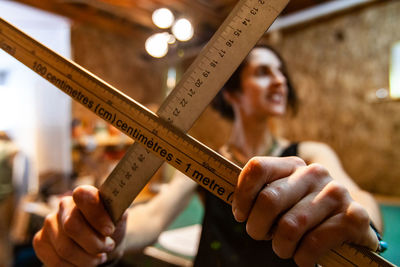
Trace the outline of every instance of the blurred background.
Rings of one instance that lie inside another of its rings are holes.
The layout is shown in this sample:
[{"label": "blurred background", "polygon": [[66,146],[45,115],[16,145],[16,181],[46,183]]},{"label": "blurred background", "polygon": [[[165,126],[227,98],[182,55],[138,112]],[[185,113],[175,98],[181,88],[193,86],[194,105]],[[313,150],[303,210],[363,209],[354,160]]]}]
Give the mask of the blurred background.
[{"label": "blurred background", "polygon": [[[292,79],[300,98],[300,108],[297,116],[278,121],[275,129],[292,141],[312,140],[327,143],[337,152],[347,172],[364,189],[374,194],[380,203],[386,224],[384,238],[389,242],[389,250],[382,255],[394,263],[400,264],[400,231],[395,226],[400,218],[400,77],[400,0],[292,0],[261,40],[280,51],[286,62]],[[85,109],[4,52],[0,50],[0,218],[5,218],[0,226],[0,266],[38,266],[29,242],[44,216],[56,206],[57,197],[79,184],[99,185],[116,164],[132,141]],[[155,112],[165,97],[174,87],[184,72],[237,2],[232,0],[22,0],[12,1],[0,0],[0,16],[67,58],[71,59]],[[228,138],[231,125],[209,107],[189,133],[215,150]],[[157,266],[181,265],[190,266],[193,255],[184,255],[155,243],[145,254],[127,257],[126,262],[140,266],[144,262]],[[176,229],[201,222],[202,211],[199,199],[194,199],[187,211],[170,227]],[[167,182],[171,170],[164,166],[136,201],[146,201],[157,193],[160,184]],[[206,126],[212,125],[218,130],[210,132]]]}]

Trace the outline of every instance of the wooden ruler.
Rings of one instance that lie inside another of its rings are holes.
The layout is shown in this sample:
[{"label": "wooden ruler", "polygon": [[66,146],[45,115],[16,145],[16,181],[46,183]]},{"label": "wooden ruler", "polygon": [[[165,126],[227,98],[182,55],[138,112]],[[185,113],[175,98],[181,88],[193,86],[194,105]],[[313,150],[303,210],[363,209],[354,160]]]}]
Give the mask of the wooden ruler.
[{"label": "wooden ruler", "polygon": [[[243,0],[238,2],[232,11],[193,63],[185,73],[180,81],[158,110],[157,115],[165,120],[182,132],[187,132],[218,92],[234,71],[287,4],[289,0]],[[117,220],[161,165],[163,161],[150,152],[154,149],[150,144],[147,148],[135,143],[129,150],[101,187],[100,192],[113,219]],[[197,163],[182,157],[166,157],[167,161],[192,178],[199,181],[201,185],[216,194],[226,202],[230,203],[236,181],[232,179],[233,169],[227,166],[222,172],[216,171],[221,162],[215,155],[210,160],[206,154]],[[122,177],[131,177],[134,171],[135,179],[125,179]],[[195,155],[185,150],[186,155]],[[203,171],[197,164],[203,165]],[[163,136],[159,130],[159,135]]]},{"label": "wooden ruler", "polygon": [[[164,160],[224,201],[230,204],[240,168],[191,137],[185,134],[219,89],[284,7],[288,0],[244,0],[239,2],[232,12],[183,77],[181,82],[162,105],[157,115],[76,64],[62,57],[22,32],[2,19],[0,19],[0,48],[21,62],[103,119],[117,128],[123,133],[135,140],[135,144],[129,150],[124,158],[100,189],[102,197],[113,219],[117,220],[151,176]],[[344,244],[343,246],[330,252],[321,260],[321,264],[328,266],[394,266],[376,254],[363,248]]]}]

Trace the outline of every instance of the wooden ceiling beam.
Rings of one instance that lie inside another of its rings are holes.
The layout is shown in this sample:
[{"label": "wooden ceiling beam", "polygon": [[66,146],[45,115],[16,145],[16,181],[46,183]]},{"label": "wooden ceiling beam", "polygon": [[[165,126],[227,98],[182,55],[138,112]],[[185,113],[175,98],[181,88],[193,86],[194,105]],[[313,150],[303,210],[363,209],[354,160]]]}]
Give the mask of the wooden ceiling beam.
[{"label": "wooden ceiling beam", "polygon": [[130,22],[124,19],[110,16],[106,16],[94,8],[70,5],[57,2],[50,0],[43,0],[39,1],[35,0],[14,0],[17,2],[31,6],[42,10],[60,15],[69,18],[73,21],[87,24],[112,32],[140,40],[140,44],[142,45],[145,39],[147,34],[139,30],[137,26]]},{"label": "wooden ceiling beam", "polygon": [[166,7],[175,10],[192,19],[196,22],[206,21],[203,19],[207,17],[207,22],[213,25],[218,27],[222,21],[221,15],[213,10],[209,8],[205,5],[195,0],[186,1],[184,0],[171,0],[167,1],[163,0],[151,0],[155,3],[161,7]]},{"label": "wooden ceiling beam", "polygon": [[[140,8],[133,4],[129,6],[127,5],[127,1],[123,2],[124,7],[114,3],[109,3],[108,1],[98,0],[64,0],[63,3],[72,5],[81,4],[92,7],[92,8],[97,9],[103,12],[108,13],[118,18],[121,18],[129,21],[129,22],[138,24],[138,25],[146,28],[153,29],[154,27],[151,19],[151,15],[150,11]],[[120,1],[116,1],[117,3]]]}]

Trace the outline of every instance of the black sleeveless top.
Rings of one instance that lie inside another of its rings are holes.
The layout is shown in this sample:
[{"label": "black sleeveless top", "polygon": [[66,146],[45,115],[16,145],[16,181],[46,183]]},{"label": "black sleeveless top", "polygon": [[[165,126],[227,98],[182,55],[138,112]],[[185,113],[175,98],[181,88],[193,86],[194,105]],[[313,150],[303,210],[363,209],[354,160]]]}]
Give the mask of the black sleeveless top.
[{"label": "black sleeveless top", "polygon": [[[278,266],[296,266],[293,260],[284,260],[275,255],[272,249],[272,241],[256,241],[249,236],[246,231],[246,223],[238,223],[234,218],[232,213],[231,206],[222,201],[204,189],[205,195],[205,212],[202,227],[202,232],[200,240],[199,249],[194,264],[195,267],[227,267]],[[282,152],[281,157],[297,155],[297,143],[291,145]]]}]

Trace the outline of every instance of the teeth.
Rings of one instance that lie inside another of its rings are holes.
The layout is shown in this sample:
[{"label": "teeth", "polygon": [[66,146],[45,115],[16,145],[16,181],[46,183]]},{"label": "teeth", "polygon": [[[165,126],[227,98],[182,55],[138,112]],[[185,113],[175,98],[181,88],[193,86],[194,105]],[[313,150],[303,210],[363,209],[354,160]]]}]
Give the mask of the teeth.
[{"label": "teeth", "polygon": [[272,100],[275,101],[280,101],[282,99],[282,95],[277,94],[273,94],[271,97]]}]

